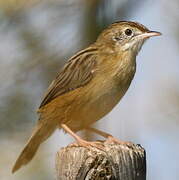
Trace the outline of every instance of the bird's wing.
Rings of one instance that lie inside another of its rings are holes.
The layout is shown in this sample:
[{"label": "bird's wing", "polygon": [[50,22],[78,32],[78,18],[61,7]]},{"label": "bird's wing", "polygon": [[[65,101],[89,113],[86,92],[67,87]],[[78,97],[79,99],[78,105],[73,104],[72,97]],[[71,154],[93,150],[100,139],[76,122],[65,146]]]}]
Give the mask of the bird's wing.
[{"label": "bird's wing", "polygon": [[95,69],[97,49],[98,48],[90,47],[81,51],[75,55],[71,57],[62,70],[57,76],[55,80],[51,83],[39,108],[47,104],[57,97],[68,92],[85,85],[86,84],[92,79],[94,70]]}]

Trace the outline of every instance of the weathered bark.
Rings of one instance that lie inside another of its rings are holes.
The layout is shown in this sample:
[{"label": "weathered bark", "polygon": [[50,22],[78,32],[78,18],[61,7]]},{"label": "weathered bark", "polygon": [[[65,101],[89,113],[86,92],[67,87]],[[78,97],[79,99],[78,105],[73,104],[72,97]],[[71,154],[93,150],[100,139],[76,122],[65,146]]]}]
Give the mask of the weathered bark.
[{"label": "weathered bark", "polygon": [[146,180],[146,161],[145,150],[139,145],[129,144],[131,145],[114,144],[100,141],[99,144],[103,146],[105,150],[100,150],[95,148],[91,148],[77,147],[70,145],[66,147],[59,150],[56,157],[56,164],[57,180],[116,180]]}]

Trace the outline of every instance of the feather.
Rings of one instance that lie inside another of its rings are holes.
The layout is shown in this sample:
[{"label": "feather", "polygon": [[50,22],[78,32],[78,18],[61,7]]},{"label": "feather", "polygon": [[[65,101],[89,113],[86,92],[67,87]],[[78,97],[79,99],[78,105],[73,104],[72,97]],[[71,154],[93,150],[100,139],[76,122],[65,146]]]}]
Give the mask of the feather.
[{"label": "feather", "polygon": [[57,97],[68,92],[85,85],[86,84],[92,79],[94,70],[95,69],[96,59],[97,50],[98,49],[91,46],[87,48],[86,48],[70,58],[67,63],[62,70],[57,76],[56,78],[51,84],[39,108],[43,107]]}]

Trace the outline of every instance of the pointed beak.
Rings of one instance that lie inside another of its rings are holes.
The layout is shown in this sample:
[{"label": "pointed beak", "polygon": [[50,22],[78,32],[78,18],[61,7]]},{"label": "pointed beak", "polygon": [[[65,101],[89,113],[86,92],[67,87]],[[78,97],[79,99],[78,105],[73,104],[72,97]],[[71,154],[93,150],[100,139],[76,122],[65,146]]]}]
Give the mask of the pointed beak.
[{"label": "pointed beak", "polygon": [[146,39],[154,36],[158,36],[163,35],[159,32],[155,31],[148,31],[150,32],[146,32],[136,36],[139,38],[144,39]]}]

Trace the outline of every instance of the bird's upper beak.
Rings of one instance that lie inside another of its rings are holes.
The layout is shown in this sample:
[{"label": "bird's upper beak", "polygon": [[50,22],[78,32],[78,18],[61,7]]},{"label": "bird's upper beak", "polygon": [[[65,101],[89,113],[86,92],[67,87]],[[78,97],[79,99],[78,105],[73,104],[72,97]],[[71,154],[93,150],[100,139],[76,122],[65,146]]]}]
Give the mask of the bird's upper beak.
[{"label": "bird's upper beak", "polygon": [[155,36],[158,36],[163,35],[159,32],[155,31],[148,31],[150,32],[145,32],[139,35],[137,35],[138,38],[145,39]]}]

